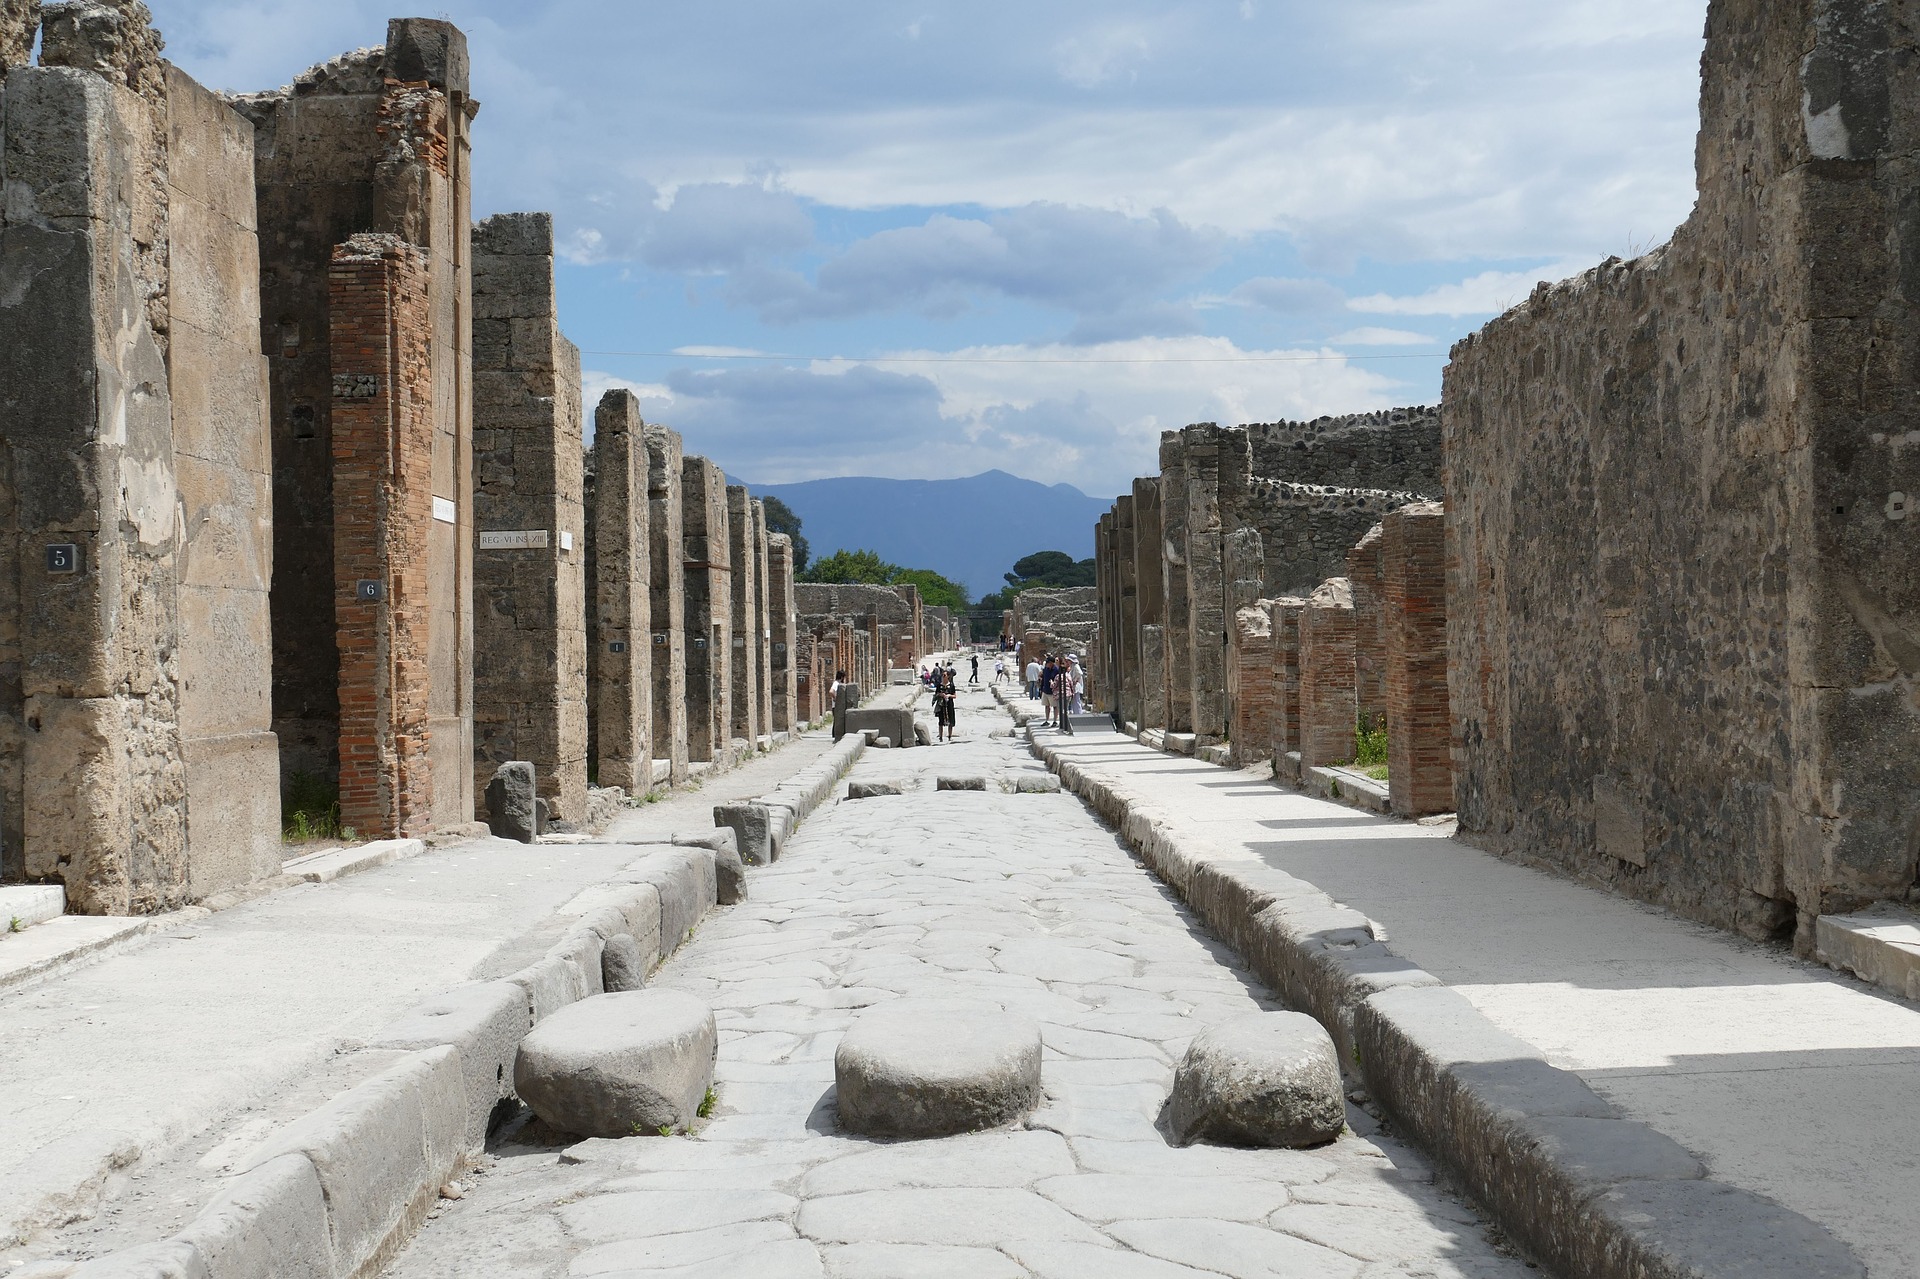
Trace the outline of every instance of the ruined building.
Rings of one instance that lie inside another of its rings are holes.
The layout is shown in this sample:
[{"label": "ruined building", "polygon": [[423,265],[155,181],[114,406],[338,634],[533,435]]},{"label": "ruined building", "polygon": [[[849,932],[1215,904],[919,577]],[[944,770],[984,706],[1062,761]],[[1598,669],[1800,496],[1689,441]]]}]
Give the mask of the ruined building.
[{"label": "ruined building", "polygon": [[1920,520],[1920,452],[1912,429],[1920,380],[1911,138],[1920,92],[1900,9],[1850,0],[1815,7],[1728,0],[1710,9],[1694,213],[1665,247],[1547,288],[1456,347],[1445,379],[1451,671],[1462,834],[1506,855],[1542,861],[1754,937],[1789,933],[1810,950],[1816,917],[1914,893],[1920,864]]}]

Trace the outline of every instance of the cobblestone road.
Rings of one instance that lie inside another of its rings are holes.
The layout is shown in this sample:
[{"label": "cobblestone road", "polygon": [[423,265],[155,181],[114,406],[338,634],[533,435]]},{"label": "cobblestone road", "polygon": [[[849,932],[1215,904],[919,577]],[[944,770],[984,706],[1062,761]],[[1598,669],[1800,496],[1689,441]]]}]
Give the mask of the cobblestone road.
[{"label": "cobblestone road", "polygon": [[[502,1146],[462,1200],[447,1204],[388,1272],[401,1277],[661,1275],[774,1279],[803,1276],[1150,1279],[1195,1274],[1351,1279],[1524,1276],[1529,1268],[1499,1251],[1474,1211],[1435,1189],[1427,1163],[1349,1108],[1355,1132],[1310,1153],[1169,1146],[1155,1124],[1178,1057],[1201,1027],[1275,1004],[1072,796],[1009,793],[998,785],[1039,767],[1007,736],[1005,714],[970,693],[956,745],[868,753],[853,777],[908,782],[908,794],[826,806],[795,837],[779,864],[754,872],[751,900],[712,916],[655,981],[709,999],[721,1024],[716,1115],[695,1136]],[[1043,1025],[1045,1104],[1020,1128],[934,1141],[884,1143],[836,1134],[831,1100],[833,1049],[857,1009],[901,996],[962,996],[1028,1014]],[[988,792],[934,792],[940,774],[986,775]]]}]

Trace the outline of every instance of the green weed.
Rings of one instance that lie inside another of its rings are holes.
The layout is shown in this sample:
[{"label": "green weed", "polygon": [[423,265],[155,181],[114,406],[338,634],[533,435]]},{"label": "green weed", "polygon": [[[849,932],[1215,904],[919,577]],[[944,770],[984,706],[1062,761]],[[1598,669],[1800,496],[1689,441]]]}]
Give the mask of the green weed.
[{"label": "green weed", "polygon": [[288,777],[283,794],[283,839],[287,844],[329,839],[354,840],[357,834],[351,828],[341,826],[337,787],[322,776],[295,770]]},{"label": "green weed", "polygon": [[710,1117],[717,1102],[717,1092],[710,1086],[706,1091],[703,1099],[697,1110],[698,1117],[704,1119]]},{"label": "green weed", "polygon": [[1375,727],[1370,718],[1363,717],[1356,728],[1354,762],[1359,766],[1384,765],[1388,762],[1388,736],[1384,726]]}]

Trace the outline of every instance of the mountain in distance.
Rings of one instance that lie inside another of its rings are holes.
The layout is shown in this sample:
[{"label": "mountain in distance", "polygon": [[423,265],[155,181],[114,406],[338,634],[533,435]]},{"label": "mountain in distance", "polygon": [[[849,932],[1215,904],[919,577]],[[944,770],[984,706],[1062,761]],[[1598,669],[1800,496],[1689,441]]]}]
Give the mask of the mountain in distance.
[{"label": "mountain in distance", "polygon": [[1068,484],[1047,485],[993,470],[969,478],[939,480],[906,480],[863,477],[839,477],[787,484],[760,484],[742,480],[756,497],[780,497],[800,519],[813,561],[843,549],[869,549],[900,567],[932,569],[965,586],[971,600],[1000,589],[1016,560],[1039,550],[1060,550],[1078,560],[1093,556],[1095,523],[1111,507],[1111,500],[1090,497]]}]

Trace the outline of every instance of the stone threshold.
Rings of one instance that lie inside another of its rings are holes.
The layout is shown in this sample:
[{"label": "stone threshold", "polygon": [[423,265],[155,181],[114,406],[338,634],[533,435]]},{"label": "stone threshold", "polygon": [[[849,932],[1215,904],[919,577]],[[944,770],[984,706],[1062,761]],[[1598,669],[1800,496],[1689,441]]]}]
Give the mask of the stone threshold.
[{"label": "stone threshold", "polygon": [[1180,813],[1144,803],[1061,753],[1064,744],[1026,729],[1029,747],[1072,791],[1112,825],[1146,865],[1289,1006],[1313,1015],[1333,1035],[1346,1073],[1367,1089],[1405,1136],[1427,1149],[1525,1252],[1554,1272],[1590,1279],[1644,1279],[1651,1275],[1738,1275],[1751,1279],[1866,1279],[1861,1262],[1824,1227],[1770,1199],[1707,1177],[1703,1166],[1669,1137],[1624,1116],[1573,1072],[1551,1066],[1539,1048],[1500,1029],[1460,993],[1388,948],[1385,928],[1302,880],[1180,830]]},{"label": "stone threshold", "polygon": [[1843,970],[1907,1000],[1920,1001],[1920,913],[1888,902],[1851,915],[1824,915],[1816,921],[1816,958],[1832,967]]}]

